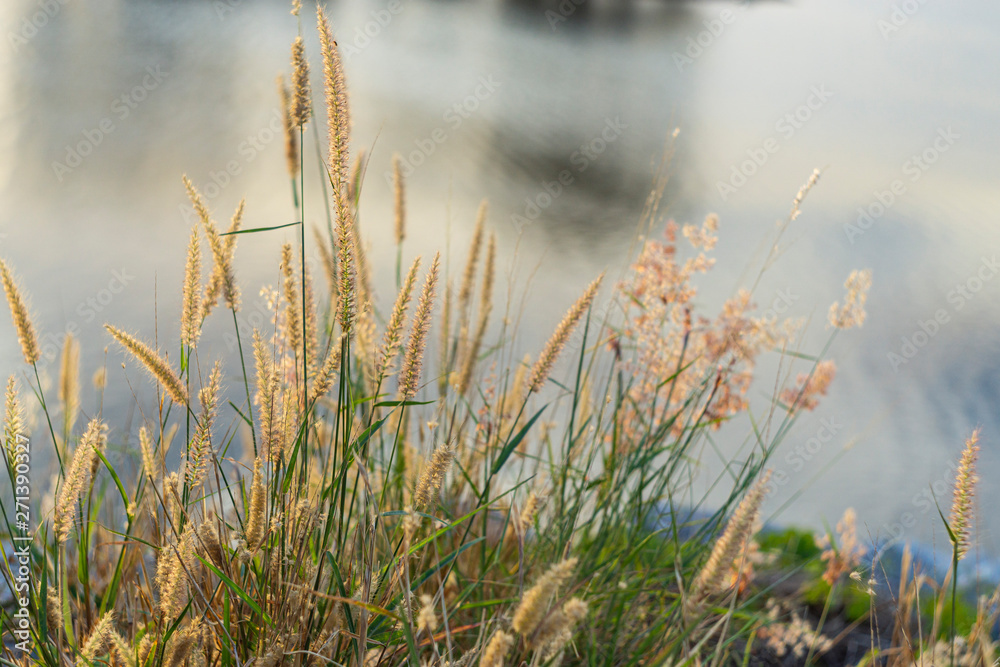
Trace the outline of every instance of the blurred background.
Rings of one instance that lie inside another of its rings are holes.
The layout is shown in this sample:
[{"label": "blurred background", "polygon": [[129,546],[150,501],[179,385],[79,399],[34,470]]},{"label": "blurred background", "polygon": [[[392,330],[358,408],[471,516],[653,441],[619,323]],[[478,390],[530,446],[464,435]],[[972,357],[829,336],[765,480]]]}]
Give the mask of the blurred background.
[{"label": "blurred background", "polygon": [[[345,61],[354,122],[352,148],[370,155],[362,196],[362,224],[383,308],[394,296],[396,250],[392,236],[391,156],[401,153],[407,178],[408,229],[404,257],[445,249],[452,274],[460,269],[480,199],[490,200],[489,228],[498,235],[503,289],[512,295],[511,319],[521,318],[517,347],[534,353],[584,285],[602,270],[619,279],[627,267],[645,198],[667,147],[672,154],[666,213],[682,222],[699,222],[712,211],[721,218],[716,269],[700,283],[699,302],[710,316],[734,289],[754,282],[776,227],[815,167],[823,173],[754,294],[760,309],[809,320],[803,352],[819,353],[827,339],[826,313],[851,269],[870,267],[874,278],[864,329],[839,334],[829,352],[840,368],[831,392],[816,412],[803,416],[773,463],[787,478],[767,504],[776,521],[820,527],[854,505],[870,537],[919,539],[942,548],[948,542],[927,491],[933,488],[947,512],[953,468],[969,432],[982,425],[979,556],[999,555],[1000,516],[987,511],[1000,501],[1000,308],[998,191],[1000,44],[995,38],[1000,6],[986,0],[951,3],[916,0],[809,0],[741,3],[606,0],[518,1],[363,0],[328,4]],[[0,10],[0,254],[14,267],[31,299],[51,378],[66,330],[82,339],[84,379],[107,362],[110,383],[104,411],[118,429],[128,428],[132,396],[102,325],[110,321],[174,350],[182,274],[191,216],[180,178],[185,172],[201,188],[220,222],[246,197],[248,228],[294,221],[274,77],[288,71],[289,45],[299,29],[285,2],[251,0],[5,0]],[[276,281],[281,231],[241,238],[237,255],[247,333],[267,311],[256,290]],[[212,317],[202,354],[234,355],[231,321]],[[5,376],[25,370],[10,323],[0,325],[0,366]],[[318,62],[313,5],[307,2],[302,17],[309,56]],[[154,396],[141,371],[129,366],[133,389],[143,402]],[[774,380],[765,373],[753,401],[765,406]],[[326,224],[316,197],[306,220]],[[307,189],[319,188],[315,162],[308,166]],[[736,451],[746,423],[720,449]],[[92,415],[97,401],[91,390],[82,407]]]}]

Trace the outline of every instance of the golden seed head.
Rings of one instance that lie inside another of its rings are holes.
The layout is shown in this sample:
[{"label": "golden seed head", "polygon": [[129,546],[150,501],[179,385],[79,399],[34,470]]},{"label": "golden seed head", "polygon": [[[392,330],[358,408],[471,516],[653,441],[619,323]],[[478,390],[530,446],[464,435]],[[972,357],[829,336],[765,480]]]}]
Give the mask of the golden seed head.
[{"label": "golden seed head", "polygon": [[106,612],[88,638],[81,650],[81,655],[84,660],[89,662],[94,660],[99,656],[105,653],[109,647],[111,642],[111,638],[114,633],[114,610]]},{"label": "golden seed head", "polygon": [[570,336],[582,317],[590,307],[603,278],[603,273],[592,282],[581,296],[571,307],[550,338],[532,369],[528,384],[529,392],[538,392],[547,379],[555,362],[568,341]]},{"label": "golden seed head", "polygon": [[350,117],[346,83],[340,53],[335,41],[327,18],[321,4],[317,4],[317,23],[320,39],[324,72],[325,94],[328,115],[329,153],[328,165],[333,183],[334,197],[339,206],[347,206],[348,185]]},{"label": "golden seed head", "polygon": [[560,587],[570,579],[577,564],[577,558],[568,558],[551,567],[523,597],[516,610],[512,622],[512,627],[520,634],[526,637],[532,634],[538,627]]},{"label": "golden seed head", "polygon": [[418,482],[414,496],[414,508],[419,509],[431,506],[441,486],[454,458],[454,448],[448,442],[437,447],[430,459],[425,465]]},{"label": "golden seed head", "polygon": [[4,430],[4,443],[9,459],[13,462],[16,451],[16,446],[24,440],[24,421],[23,412],[17,392],[16,376],[12,375],[8,378],[5,395]]},{"label": "golden seed head", "polygon": [[196,347],[201,331],[201,252],[197,225],[192,227],[188,249],[182,298],[181,336],[181,344],[185,346]]},{"label": "golden seed head", "polygon": [[458,295],[458,306],[460,317],[464,322],[472,295],[484,230],[485,221],[488,208],[487,201],[483,199],[478,210],[468,254]]},{"label": "golden seed head", "polygon": [[79,407],[79,356],[80,346],[74,337],[68,333],[65,339],[61,362],[58,397],[64,407],[64,418],[67,428],[71,428],[75,420],[76,413]]},{"label": "golden seed head", "polygon": [[496,241],[495,235],[491,234],[489,239],[480,296],[479,317],[475,332],[467,344],[462,365],[458,375],[457,392],[463,396],[470,387],[475,366],[488,324],[488,320],[492,309],[492,293],[495,269]]},{"label": "golden seed head", "polygon": [[168,363],[147,345],[136,338],[106,323],[105,327],[114,339],[134,355],[144,366],[154,379],[160,382],[166,392],[177,404],[188,405],[188,395],[184,385]]},{"label": "golden seed head", "polygon": [[157,455],[155,446],[150,433],[146,426],[142,426],[139,432],[140,448],[144,469],[147,475],[151,477],[154,481],[158,480],[162,473],[162,468],[160,459]]},{"label": "golden seed head", "polygon": [[976,466],[979,450],[978,443],[980,429],[976,429],[965,443],[965,448],[956,475],[953,492],[953,503],[949,519],[949,524],[954,537],[954,544],[960,560],[967,552],[970,546],[970,535],[974,511],[973,502],[978,476],[976,472]]},{"label": "golden seed head", "polygon": [[379,365],[378,372],[382,375],[388,373],[400,347],[403,329],[405,325],[406,315],[411,299],[413,289],[421,260],[418,255],[411,266],[403,282],[387,324],[379,357]]},{"label": "golden seed head", "polygon": [[515,636],[499,630],[493,636],[483,651],[480,663],[480,667],[502,667],[507,653],[509,652],[515,641]]},{"label": "golden seed head", "polygon": [[304,40],[300,34],[293,43],[291,60],[293,69],[292,82],[294,91],[291,106],[291,117],[294,125],[301,128],[310,119],[311,109],[311,89],[309,81],[309,69],[308,62],[305,56]]},{"label": "golden seed head", "polygon": [[262,460],[260,456],[255,460],[249,505],[246,514],[245,539],[248,550],[254,551],[263,540],[267,523],[266,516],[266,491],[264,481],[264,474]]},{"label": "golden seed head", "polygon": [[208,469],[213,453],[211,442],[211,433],[217,411],[217,404],[221,383],[221,364],[217,361],[214,365],[207,385],[200,390],[199,397],[202,409],[197,421],[193,438],[189,448],[187,464],[185,470],[187,485],[189,489],[197,488],[203,481]]},{"label": "golden seed head", "polygon": [[432,634],[438,625],[433,598],[430,594],[423,594],[420,596],[421,606],[416,619],[418,632],[424,632],[428,634]]},{"label": "golden seed head", "polygon": [[286,166],[290,176],[293,180],[298,176],[300,167],[298,137],[295,131],[295,125],[292,115],[292,102],[291,93],[285,81],[284,76],[278,75],[277,83],[283,118],[285,143]]},{"label": "golden seed head", "polygon": [[76,514],[77,503],[82,493],[90,487],[99,457],[98,452],[103,453],[107,441],[106,428],[100,419],[94,418],[90,423],[73,455],[55,502],[54,517],[54,529],[60,543],[65,543],[69,536]]},{"label": "golden seed head", "polygon": [[412,399],[416,394],[420,378],[422,362],[432,315],[435,290],[438,277],[440,253],[437,253],[433,261],[431,267],[426,277],[421,297],[416,308],[405,355],[399,377],[399,393],[402,400]]},{"label": "golden seed head", "polygon": [[693,609],[708,596],[723,592],[727,584],[726,576],[731,565],[744,551],[753,535],[762,502],[767,492],[771,471],[767,471],[753,486],[738,506],[729,520],[722,534],[713,547],[708,560],[699,572],[689,593]]},{"label": "golden seed head", "polygon": [[35,364],[41,356],[36,334],[29,315],[25,301],[6,263],[0,259],[0,276],[10,309],[17,334],[25,360],[29,364]]},{"label": "golden seed head", "polygon": [[401,158],[397,153],[393,158],[394,193],[395,209],[395,236],[397,245],[401,245],[405,237],[405,186],[401,168]]}]

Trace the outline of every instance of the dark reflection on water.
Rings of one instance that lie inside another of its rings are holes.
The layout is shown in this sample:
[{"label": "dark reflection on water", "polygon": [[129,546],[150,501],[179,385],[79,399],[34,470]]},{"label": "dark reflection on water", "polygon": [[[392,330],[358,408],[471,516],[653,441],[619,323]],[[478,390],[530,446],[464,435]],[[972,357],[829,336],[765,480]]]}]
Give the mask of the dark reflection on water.
[{"label": "dark reflection on water", "polygon": [[[500,239],[502,266],[534,273],[520,345],[536,350],[564,308],[597,272],[622,266],[666,141],[679,126],[667,199],[669,214],[692,222],[715,210],[723,220],[715,278],[702,284],[699,302],[711,314],[732,288],[752,282],[763,256],[760,246],[814,167],[826,170],[755,295],[765,309],[782,294],[794,294],[786,314],[813,317],[806,351],[822,348],[825,311],[850,269],[871,266],[876,277],[866,329],[839,336],[832,351],[841,366],[836,385],[819,413],[801,420],[787,446],[804,443],[831,417],[844,427],[801,471],[779,454],[774,464],[792,476],[773,508],[808,486],[779,519],[815,523],[819,513],[832,522],[853,503],[874,534],[897,524],[927,483],[938,479],[974,425],[984,425],[983,480],[1000,476],[998,388],[989,370],[1000,366],[996,332],[1000,281],[987,281],[962,310],[952,308],[945,295],[971,276],[1000,243],[996,219],[1000,50],[988,27],[1000,19],[1000,9],[985,0],[955,5],[928,4],[887,38],[878,29],[890,5],[859,0],[814,0],[798,3],[588,2],[560,14],[560,3],[404,0],[386,22],[384,2],[332,3],[330,9],[347,67],[354,114],[354,147],[370,153],[362,206],[373,264],[393,268],[391,200],[385,178],[394,151],[414,164],[408,177],[410,226],[406,254],[428,256],[445,243],[460,258],[480,199],[490,200],[490,223]],[[274,76],[285,69],[296,25],[283,2],[106,1],[64,4],[24,45],[9,42],[40,5],[27,0],[0,7],[0,148],[0,252],[21,275],[45,341],[55,353],[67,328],[83,338],[85,378],[103,362],[105,320],[139,332],[173,350],[189,215],[179,175],[186,173],[205,190],[220,221],[246,196],[248,227],[290,222],[293,215],[280,138],[268,129],[277,107]],[[845,229],[946,126],[961,138],[862,235],[849,239]],[[259,311],[256,286],[274,282],[278,234],[240,240],[238,269],[245,285],[245,327]],[[893,369],[886,358],[942,307],[951,318],[908,363]],[[731,197],[721,198],[718,186],[770,137],[780,145]],[[789,137],[777,132],[777,121],[799,108],[818,84],[835,94]],[[233,359],[226,321],[211,321],[204,354]],[[130,399],[112,349],[108,405],[123,416]],[[20,372],[19,350],[9,325],[0,325],[0,359],[5,372]],[[392,269],[374,276],[383,304],[394,294]],[[317,168],[307,165],[307,188],[319,189]],[[997,489],[983,485],[983,506],[997,501]],[[858,444],[811,481],[857,435]],[[984,549],[999,552],[993,533],[983,532]],[[66,173],[72,151],[90,153]],[[309,222],[325,224],[322,209],[314,205]],[[306,47],[314,58],[319,50],[310,29]],[[987,515],[984,529],[1000,529],[997,517]]]}]

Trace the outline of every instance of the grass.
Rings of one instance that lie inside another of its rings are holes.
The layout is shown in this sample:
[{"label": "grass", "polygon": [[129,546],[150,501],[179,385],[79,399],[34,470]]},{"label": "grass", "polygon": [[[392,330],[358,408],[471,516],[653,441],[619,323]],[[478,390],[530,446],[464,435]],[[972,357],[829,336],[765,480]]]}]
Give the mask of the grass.
[{"label": "grass", "polygon": [[[490,330],[496,249],[483,206],[459,284],[442,278],[438,261],[407,257],[404,190],[396,169],[397,296],[391,310],[376,310],[358,219],[363,164],[348,161],[349,114],[343,72],[325,17],[319,13],[329,135],[326,160],[316,132],[318,166],[327,177],[322,193],[304,190],[306,124],[314,122],[300,40],[294,47],[294,91],[282,91],[298,244],[279,247],[282,279],[268,328],[247,332],[239,329],[240,284],[232,261],[241,233],[270,234],[279,228],[242,229],[242,203],[224,232],[190,180],[184,182],[199,220],[191,232],[178,334],[167,355],[109,323],[108,331],[158,388],[158,402],[140,406],[141,426],[133,437],[108,425],[99,404],[88,424],[80,423],[79,349],[67,339],[56,402],[48,399],[35,367],[39,353],[26,303],[8,265],[0,269],[29,373],[6,384],[3,457],[14,496],[25,496],[27,447],[52,446],[58,479],[51,509],[24,507],[35,519],[27,532],[5,502],[3,544],[31,545],[23,561],[5,551],[3,576],[19,595],[2,609],[3,664],[58,665],[485,665],[699,665],[831,662],[842,641],[830,634],[831,618],[865,630],[872,647],[857,662],[907,665],[944,638],[953,664],[993,664],[996,604],[965,609],[953,586],[936,586],[907,566],[890,608],[891,640],[883,642],[885,607],[866,586],[850,520],[820,545],[807,533],[755,536],[761,503],[768,490],[768,462],[803,410],[813,409],[833,378],[832,363],[796,351],[797,325],[754,316],[751,291],[739,291],[713,319],[697,310],[695,280],[710,270],[718,220],[709,216],[701,226],[668,224],[662,236],[645,242],[620,285],[590,284],[533,360],[514,361],[514,333],[505,324]],[[691,480],[703,474],[698,457],[722,425],[742,419],[749,428],[746,443],[710,487],[726,490],[724,503],[708,508]],[[777,391],[765,411],[753,413],[746,397],[760,357],[777,353],[784,375],[804,360],[811,368]],[[198,352],[203,322],[218,309],[230,310],[240,366],[229,370]],[[953,575],[967,544],[976,457],[964,459],[948,529],[955,545]],[[830,308],[834,332],[862,324],[870,274],[856,271],[848,280],[846,301]],[[306,270],[305,202],[329,216],[314,242],[324,260],[325,291]],[[107,450],[138,439],[135,476],[113,467]],[[24,383],[44,415],[48,433],[26,433]],[[643,224],[659,227],[663,179],[658,176]],[[794,201],[786,228],[819,175],[815,173]],[[19,566],[29,570],[28,586],[19,586]],[[213,270],[201,275],[206,245]],[[956,627],[967,631],[956,657]]]}]

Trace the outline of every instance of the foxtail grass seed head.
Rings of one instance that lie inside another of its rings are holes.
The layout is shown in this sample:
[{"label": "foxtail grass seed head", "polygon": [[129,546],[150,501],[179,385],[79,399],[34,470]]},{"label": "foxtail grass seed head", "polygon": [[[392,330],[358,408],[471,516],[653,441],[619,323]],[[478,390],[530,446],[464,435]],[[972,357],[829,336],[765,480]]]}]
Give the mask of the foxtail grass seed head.
[{"label": "foxtail grass seed head", "polygon": [[99,419],[95,418],[90,423],[73,455],[61,487],[56,497],[54,512],[54,531],[60,543],[65,543],[69,536],[75,518],[77,503],[82,493],[90,487],[99,457],[98,452],[103,453],[107,442],[106,427]]},{"label": "foxtail grass seed head", "polygon": [[451,466],[454,456],[454,447],[448,442],[437,447],[429,460],[425,465],[418,482],[414,496],[414,507],[418,510],[432,505]]},{"label": "foxtail grass seed head", "polygon": [[839,329],[846,329],[862,326],[866,318],[865,306],[868,292],[872,284],[872,274],[870,269],[852,271],[844,285],[847,290],[843,306],[836,302],[831,305],[828,317],[830,325]]},{"label": "foxtail grass seed head", "polygon": [[979,450],[978,443],[980,430],[976,429],[966,442],[962,457],[957,472],[953,492],[953,502],[949,519],[950,528],[955,537],[955,546],[960,560],[967,553],[971,543],[970,536],[971,527],[973,522],[973,502],[978,476],[976,472],[976,466]]},{"label": "foxtail grass seed head", "polygon": [[556,656],[565,649],[571,640],[578,624],[587,616],[587,605],[583,600],[574,597],[565,603],[562,608],[550,614],[542,623],[529,643],[532,648],[537,647],[543,660],[548,660]]},{"label": "foxtail grass seed head", "polygon": [[76,414],[80,404],[79,367],[79,355],[80,347],[78,342],[72,334],[67,333],[65,340],[61,360],[58,397],[63,406],[64,414],[64,421],[69,429],[75,422]]},{"label": "foxtail grass seed head", "polygon": [[317,24],[319,33],[324,72],[325,95],[328,115],[328,132],[329,154],[328,165],[333,183],[335,199],[346,198],[348,187],[350,116],[347,90],[341,56],[322,5],[317,3]]},{"label": "foxtail grass seed head", "polygon": [[401,167],[401,158],[397,153],[393,158],[394,193],[395,211],[395,237],[397,245],[401,245],[405,237],[405,185]]},{"label": "foxtail grass seed head", "polygon": [[462,321],[462,326],[465,326],[465,322],[474,287],[476,270],[478,265],[484,231],[484,227],[488,209],[487,201],[483,199],[478,210],[473,233],[459,291],[458,300],[459,315]]},{"label": "foxtail grass seed head", "polygon": [[154,482],[158,480],[163,473],[160,457],[157,455],[155,446],[150,433],[146,426],[141,426],[139,433],[140,449],[145,472]]},{"label": "foxtail grass seed head", "polygon": [[331,297],[331,302],[335,301],[338,290],[338,286],[336,262],[331,248],[329,239],[323,236],[318,227],[314,226],[313,231],[315,245],[319,252],[321,257],[321,262],[327,281]]},{"label": "foxtail grass seed head", "polygon": [[557,359],[568,341],[570,336],[582,317],[590,307],[603,278],[603,273],[592,282],[581,296],[571,307],[550,338],[533,367],[528,382],[529,393],[539,391],[547,379]]},{"label": "foxtail grass seed head", "polygon": [[288,336],[288,345],[295,355],[301,356],[302,331],[301,322],[301,303],[294,275],[294,264],[292,248],[290,243],[285,243],[282,247],[280,269],[283,276],[283,284],[286,303],[286,332]]},{"label": "foxtail grass seed head", "polygon": [[433,633],[438,624],[433,598],[430,594],[423,594],[420,596],[421,606],[416,619],[418,632],[422,632],[429,635]]},{"label": "foxtail grass seed head", "polygon": [[198,418],[193,439],[189,448],[189,456],[185,470],[187,485],[189,489],[195,489],[201,484],[208,470],[213,454],[211,439],[211,432],[217,412],[217,405],[221,382],[221,364],[217,361],[213,368],[207,385],[200,390],[199,397],[202,409]]},{"label": "foxtail grass seed head", "polygon": [[293,43],[291,52],[293,96],[291,107],[291,116],[293,124],[300,128],[306,124],[310,118],[311,112],[311,89],[309,79],[309,68],[305,53],[304,41],[301,35],[296,37]]},{"label": "foxtail grass seed head", "polygon": [[753,486],[738,506],[729,520],[722,534],[713,547],[708,560],[695,579],[689,594],[694,609],[706,597],[723,592],[726,588],[728,571],[732,564],[744,550],[752,536],[762,502],[767,492],[771,474],[768,470]]},{"label": "foxtail grass seed head", "polygon": [[480,667],[503,667],[505,657],[509,652],[515,641],[515,636],[499,630],[493,636],[483,651],[480,663]]},{"label": "foxtail grass seed head", "polygon": [[36,334],[29,315],[25,301],[6,263],[0,259],[0,277],[12,315],[15,328],[26,363],[33,366],[41,356]]},{"label": "foxtail grass seed head", "polygon": [[136,657],[136,653],[123,636],[116,632],[112,632],[111,637],[111,646],[113,653],[119,664],[128,667],[137,667]]},{"label": "foxtail grass seed head", "polygon": [[488,324],[489,316],[492,309],[492,296],[495,268],[496,242],[495,234],[491,234],[488,243],[480,297],[479,315],[475,333],[468,342],[463,362],[458,376],[457,389],[458,394],[464,395],[471,385],[473,374]]},{"label": "foxtail grass seed head", "polygon": [[338,207],[338,217],[335,232],[335,241],[337,249],[337,264],[339,281],[338,292],[339,301],[338,308],[338,318],[342,332],[350,338],[353,334],[358,298],[357,272],[353,213],[349,206]]},{"label": "foxtail grass seed head", "polygon": [[198,531],[199,545],[199,550],[205,558],[220,568],[225,567],[225,558],[223,549],[220,542],[219,535],[212,520],[205,520],[201,525]]},{"label": "foxtail grass seed head", "polygon": [[182,300],[181,333],[181,344],[185,346],[196,347],[201,330],[201,259],[200,241],[197,226],[192,226],[187,255]]},{"label": "foxtail grass seed head", "polygon": [[264,471],[261,456],[255,460],[249,504],[246,515],[245,539],[248,550],[253,551],[259,546],[264,537],[264,532],[267,524],[266,513],[266,490],[264,482]]},{"label": "foxtail grass seed head", "polygon": [[295,16],[299,16],[301,11],[301,0],[293,0],[292,3],[291,14]]},{"label": "foxtail grass seed head", "polygon": [[81,656],[87,662],[95,660],[99,656],[106,653],[111,644],[111,638],[114,633],[114,610],[107,612],[98,623],[84,644],[81,650]]},{"label": "foxtail grass seed head", "polygon": [[410,303],[413,289],[421,260],[418,255],[411,266],[403,282],[387,324],[379,357],[379,374],[383,375],[389,373],[400,347],[403,329],[405,325],[407,311]]},{"label": "foxtail grass seed head", "polygon": [[24,429],[23,412],[18,395],[16,377],[12,374],[8,379],[5,394],[4,427],[4,442],[9,461],[13,463],[17,445],[25,440]]},{"label": "foxtail grass seed head", "polygon": [[106,323],[105,327],[112,337],[135,356],[144,366],[151,376],[161,384],[166,392],[177,404],[188,405],[188,396],[184,385],[168,363],[147,345],[136,338]]},{"label": "foxtail grass seed head", "polygon": [[399,393],[402,400],[410,400],[416,395],[421,373],[421,368],[427,340],[427,335],[430,327],[435,290],[438,277],[440,253],[435,256],[426,278],[420,299],[416,308],[405,355],[399,377]]},{"label": "foxtail grass seed head", "polygon": [[538,627],[548,610],[560,587],[568,581],[572,576],[577,564],[577,558],[568,558],[551,567],[524,595],[515,611],[512,623],[513,629],[524,637],[530,636]]},{"label": "foxtail grass seed head", "polygon": [[325,360],[317,372],[313,381],[313,386],[309,398],[311,404],[328,393],[332,387],[336,372],[339,370],[340,366],[342,350],[341,341],[339,339],[333,342]]}]

